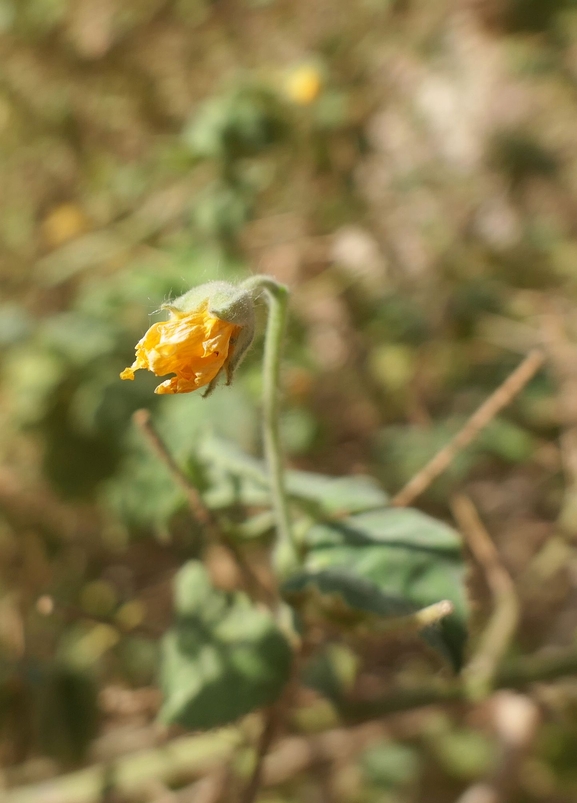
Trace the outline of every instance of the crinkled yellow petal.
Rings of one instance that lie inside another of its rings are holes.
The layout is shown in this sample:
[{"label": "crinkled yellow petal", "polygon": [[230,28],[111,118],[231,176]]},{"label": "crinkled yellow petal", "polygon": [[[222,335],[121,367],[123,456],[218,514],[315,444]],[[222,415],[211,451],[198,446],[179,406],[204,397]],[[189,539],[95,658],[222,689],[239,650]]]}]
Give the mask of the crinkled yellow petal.
[{"label": "crinkled yellow petal", "polygon": [[133,379],[135,370],[146,369],[158,376],[162,376],[172,373],[176,375],[163,382],[154,391],[160,394],[170,394],[191,392],[210,383],[219,373],[227,361],[236,334],[239,327],[215,317],[208,312],[208,301],[193,312],[184,314],[171,312],[170,320],[153,324],[136,346],[136,358],[133,364],[119,375],[123,379]]}]

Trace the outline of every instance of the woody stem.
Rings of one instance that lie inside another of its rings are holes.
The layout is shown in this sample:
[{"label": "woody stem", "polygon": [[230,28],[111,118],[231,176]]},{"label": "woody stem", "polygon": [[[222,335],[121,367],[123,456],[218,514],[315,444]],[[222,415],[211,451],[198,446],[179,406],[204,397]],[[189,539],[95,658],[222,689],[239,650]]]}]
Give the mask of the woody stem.
[{"label": "woody stem", "polygon": [[277,542],[275,552],[275,563],[282,574],[297,562],[298,551],[291,527],[288,500],[286,491],[284,465],[280,435],[279,416],[280,411],[279,396],[279,387],[282,347],[287,320],[289,291],[287,287],[266,276],[254,276],[244,283],[245,287],[253,291],[256,295],[261,291],[265,292],[268,308],[268,315],[265,339],[263,373],[263,434],[266,459],[270,476],[270,488],[277,532]]}]

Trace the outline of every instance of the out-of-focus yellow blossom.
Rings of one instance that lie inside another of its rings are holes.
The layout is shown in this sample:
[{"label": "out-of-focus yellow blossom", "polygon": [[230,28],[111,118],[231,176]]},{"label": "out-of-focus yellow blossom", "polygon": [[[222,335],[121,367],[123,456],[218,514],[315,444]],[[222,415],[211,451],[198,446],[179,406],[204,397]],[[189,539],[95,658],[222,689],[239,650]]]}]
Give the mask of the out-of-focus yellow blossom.
[{"label": "out-of-focus yellow blossom", "polygon": [[294,70],[287,76],[285,88],[288,96],[293,102],[302,105],[309,105],[314,102],[319,95],[323,85],[323,79],[321,73],[318,68],[310,64],[300,66]]},{"label": "out-of-focus yellow blossom", "polygon": [[49,248],[56,248],[61,246],[78,236],[85,233],[89,228],[89,221],[86,215],[77,205],[70,203],[64,203],[57,206],[51,210],[42,223],[42,234],[45,241]]},{"label": "out-of-focus yellow blossom", "polygon": [[144,368],[159,376],[175,373],[173,377],[162,382],[154,391],[159,394],[187,393],[212,383],[224,367],[229,375],[229,366],[241,327],[211,314],[208,299],[191,312],[184,312],[171,308],[169,320],[153,324],[136,346],[136,361],[120,374],[121,379],[134,379],[134,371]]}]

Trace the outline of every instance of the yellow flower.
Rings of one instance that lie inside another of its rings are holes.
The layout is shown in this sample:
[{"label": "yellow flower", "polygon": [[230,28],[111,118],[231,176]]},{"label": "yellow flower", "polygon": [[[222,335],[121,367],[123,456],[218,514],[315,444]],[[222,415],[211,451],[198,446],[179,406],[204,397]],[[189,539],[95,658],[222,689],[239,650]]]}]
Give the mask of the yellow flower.
[{"label": "yellow flower", "polygon": [[42,223],[41,230],[44,239],[49,248],[53,249],[61,246],[86,232],[89,228],[89,221],[86,215],[77,205],[70,203],[63,203],[52,209]]},{"label": "yellow flower", "polygon": [[286,81],[286,92],[289,98],[295,103],[302,105],[308,105],[314,102],[320,94],[323,83],[322,75],[315,65],[305,64],[292,71]]},{"label": "yellow flower", "polygon": [[136,360],[120,374],[121,379],[134,379],[134,371],[145,368],[160,377],[174,372],[173,377],[162,382],[154,391],[159,394],[187,393],[212,383],[224,367],[230,380],[231,359],[241,327],[211,314],[208,299],[191,312],[184,312],[171,308],[169,320],[153,324],[136,346]]}]

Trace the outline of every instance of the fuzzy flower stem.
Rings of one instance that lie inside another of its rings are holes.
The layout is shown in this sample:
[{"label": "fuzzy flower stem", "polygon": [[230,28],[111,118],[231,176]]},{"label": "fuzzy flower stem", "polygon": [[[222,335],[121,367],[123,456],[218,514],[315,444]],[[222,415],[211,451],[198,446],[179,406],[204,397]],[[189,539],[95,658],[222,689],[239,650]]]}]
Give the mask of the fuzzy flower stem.
[{"label": "fuzzy flower stem", "polygon": [[281,574],[290,569],[298,560],[298,550],[291,527],[288,501],[286,492],[279,422],[279,386],[282,348],[287,319],[289,291],[287,287],[267,276],[257,275],[244,282],[242,286],[253,293],[256,298],[264,290],[268,306],[268,318],[265,339],[263,375],[263,433],[265,454],[270,476],[270,487],[277,530],[277,542],[275,552],[275,562]]}]

